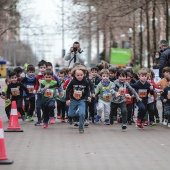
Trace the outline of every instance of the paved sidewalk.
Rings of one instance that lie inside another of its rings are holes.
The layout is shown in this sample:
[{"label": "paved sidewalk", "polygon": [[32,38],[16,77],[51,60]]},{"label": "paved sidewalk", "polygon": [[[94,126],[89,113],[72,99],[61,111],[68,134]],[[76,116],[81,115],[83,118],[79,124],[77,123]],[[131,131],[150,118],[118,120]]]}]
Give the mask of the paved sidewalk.
[{"label": "paved sidewalk", "polygon": [[[20,133],[5,133],[5,139],[8,158],[15,162],[11,165],[0,165],[0,170],[47,170],[51,169],[60,170],[95,170],[93,169],[102,170],[129,170],[133,169],[140,170],[169,170],[170,138],[170,129],[160,124],[154,127],[146,127],[145,130],[137,130],[134,124],[129,126],[125,133],[121,131],[120,124],[116,124],[108,126],[102,124],[92,125],[85,129],[85,134],[79,134],[78,129],[71,125],[58,122],[53,125],[49,125],[49,129],[44,129],[42,127],[35,127],[33,122],[23,122],[19,120],[21,127],[24,131]],[[7,119],[3,107],[0,107],[0,114],[3,118],[4,126],[5,130],[7,127]]]}]

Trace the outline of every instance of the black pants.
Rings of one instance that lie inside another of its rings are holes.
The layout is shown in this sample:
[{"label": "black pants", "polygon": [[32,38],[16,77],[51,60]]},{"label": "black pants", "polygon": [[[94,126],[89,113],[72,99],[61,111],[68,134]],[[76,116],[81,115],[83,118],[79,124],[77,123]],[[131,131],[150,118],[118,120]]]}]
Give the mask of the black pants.
[{"label": "black pants", "polygon": [[25,112],[29,113],[28,114],[28,116],[32,117],[33,115],[33,113],[35,109],[35,97],[30,98],[29,100],[26,100],[24,97],[25,105]]},{"label": "black pants", "polygon": [[62,119],[65,119],[66,106],[66,102],[65,102],[58,100],[57,101],[57,114],[59,117],[62,113]]},{"label": "black pants", "polygon": [[9,120],[10,116],[11,108],[11,104],[9,105],[6,107],[5,106],[5,111],[8,118]]},{"label": "black pants", "polygon": [[157,118],[159,118],[159,113],[157,107],[157,101],[155,99],[154,104],[154,116]]},{"label": "black pants", "polygon": [[110,115],[110,120],[112,117],[112,121],[113,119],[114,113],[117,113],[117,109],[120,108],[121,110],[122,119],[122,123],[125,124],[127,121],[127,112],[126,103],[125,102],[119,103],[115,103],[111,102],[111,105],[112,115]]},{"label": "black pants", "polygon": [[152,103],[147,104],[147,108],[149,115],[149,121],[155,122],[154,121],[154,102]]},{"label": "black pants", "polygon": [[92,98],[91,102],[89,102],[88,106],[89,104],[89,109],[90,117],[94,118],[94,117],[96,110],[95,108],[96,106],[95,98]]},{"label": "black pants", "polygon": [[[17,107],[17,111],[22,115],[24,115],[24,111],[22,107],[23,103],[23,98],[21,98],[17,100],[16,103]],[[12,101],[11,100],[11,102],[12,102]]]},{"label": "black pants", "polygon": [[132,120],[133,110],[133,104],[128,104],[126,105],[128,114],[127,115],[127,121],[131,121]]},{"label": "black pants", "polygon": [[147,108],[147,100],[143,100],[145,101],[140,101],[136,102],[136,104],[138,107],[138,117],[137,115],[138,119],[141,119],[139,120],[143,121],[146,114]]},{"label": "black pants", "polygon": [[43,107],[43,113],[44,123],[47,124],[49,120],[50,115],[54,112],[55,106],[55,101],[50,101],[50,103],[48,105],[44,106]]}]

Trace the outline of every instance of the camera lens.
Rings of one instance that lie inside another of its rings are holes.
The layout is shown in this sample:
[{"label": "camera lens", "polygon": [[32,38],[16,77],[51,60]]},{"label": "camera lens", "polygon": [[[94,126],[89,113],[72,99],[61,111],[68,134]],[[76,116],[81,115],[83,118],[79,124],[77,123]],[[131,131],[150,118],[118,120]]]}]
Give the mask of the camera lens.
[{"label": "camera lens", "polygon": [[75,52],[79,49],[77,47],[73,47],[73,51]]}]

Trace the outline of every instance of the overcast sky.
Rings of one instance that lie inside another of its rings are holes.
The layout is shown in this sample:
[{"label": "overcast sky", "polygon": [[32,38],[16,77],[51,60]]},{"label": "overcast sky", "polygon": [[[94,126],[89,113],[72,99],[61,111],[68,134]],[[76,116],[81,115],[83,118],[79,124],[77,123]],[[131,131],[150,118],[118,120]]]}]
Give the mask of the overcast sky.
[{"label": "overcast sky", "polygon": [[[23,21],[21,21],[21,25],[25,24],[27,25],[29,24],[30,29],[21,28],[21,40],[23,40],[26,42],[31,44],[32,48],[36,54],[39,58],[40,59],[47,59],[51,61],[51,62],[55,62],[56,58],[60,58],[61,56],[62,47],[61,20],[61,9],[62,1],[60,0],[30,0],[26,1],[26,5],[23,0],[21,0],[21,2],[18,7],[19,11],[20,11],[23,18]],[[72,45],[72,41],[70,36],[69,35],[65,35],[65,46],[66,52],[71,45]],[[67,5],[67,1],[65,0],[65,6]]]}]

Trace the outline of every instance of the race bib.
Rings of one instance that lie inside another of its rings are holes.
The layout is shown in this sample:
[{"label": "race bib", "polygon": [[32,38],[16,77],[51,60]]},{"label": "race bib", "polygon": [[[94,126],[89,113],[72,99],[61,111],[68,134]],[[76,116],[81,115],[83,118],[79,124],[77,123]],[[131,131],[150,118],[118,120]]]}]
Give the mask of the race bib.
[{"label": "race bib", "polygon": [[138,93],[139,97],[144,98],[142,97],[147,97],[147,89],[139,89]]},{"label": "race bib", "polygon": [[17,96],[21,94],[20,93],[19,88],[11,88],[11,92],[13,96]]},{"label": "race bib", "polygon": [[75,89],[73,94],[74,98],[78,100],[79,99],[81,99],[82,95],[82,91],[76,90]]},{"label": "race bib", "polygon": [[103,99],[107,101],[110,101],[111,97],[111,93],[103,93]]},{"label": "race bib", "polygon": [[28,88],[29,93],[33,93],[34,89],[34,86],[32,85],[27,85],[27,90]]},{"label": "race bib", "polygon": [[130,95],[126,95],[126,102],[131,102],[132,100],[131,96]]},{"label": "race bib", "polygon": [[167,98],[170,99],[170,91],[168,91],[168,93]]},{"label": "race bib", "polygon": [[123,96],[124,94],[125,96],[126,89],[121,87],[120,87],[118,91],[119,94]]},{"label": "race bib", "polygon": [[52,98],[54,94],[54,91],[52,89],[48,89],[44,92],[44,96],[48,98]]}]

